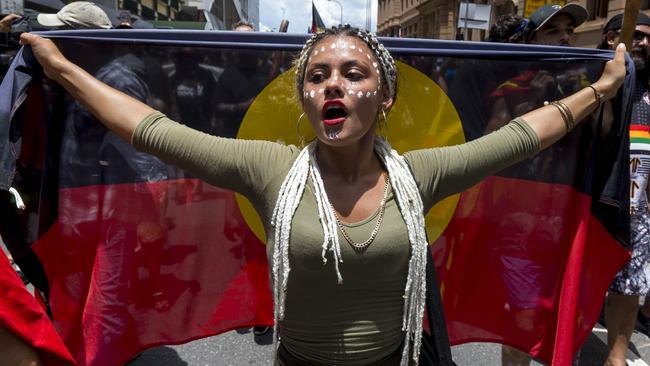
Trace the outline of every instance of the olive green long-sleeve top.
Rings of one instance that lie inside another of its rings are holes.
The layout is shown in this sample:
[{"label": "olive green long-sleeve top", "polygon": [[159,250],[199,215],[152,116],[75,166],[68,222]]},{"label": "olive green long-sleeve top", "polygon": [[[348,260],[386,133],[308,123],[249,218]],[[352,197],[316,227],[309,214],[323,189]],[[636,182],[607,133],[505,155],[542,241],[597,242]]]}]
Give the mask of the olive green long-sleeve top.
[{"label": "olive green long-sleeve top", "polygon": [[[285,319],[279,324],[282,344],[293,357],[312,365],[368,365],[387,358],[399,348],[404,338],[401,328],[404,302],[404,294],[410,251],[407,230],[392,192],[388,196],[382,225],[370,246],[362,253],[353,250],[339,232],[343,262],[340,267],[344,282],[339,286],[331,260],[324,266],[320,255],[323,235],[312,185],[309,181],[294,217],[290,236],[289,259],[292,267],[287,290]],[[268,238],[267,253],[271,262],[273,247],[270,222],[280,187],[300,150],[295,146],[288,146],[272,142],[221,138],[205,134],[169,120],[162,113],[152,113],[136,127],[132,141],[135,147],[183,169],[213,185],[239,192],[249,199],[262,219]],[[418,186],[426,212],[439,200],[468,188],[490,175],[537,152],[540,144],[537,136],[524,120],[517,119],[502,128],[486,136],[461,145],[411,151],[404,154]],[[370,235],[378,217],[379,210],[363,221],[344,224],[346,232],[356,241],[365,241]]]}]

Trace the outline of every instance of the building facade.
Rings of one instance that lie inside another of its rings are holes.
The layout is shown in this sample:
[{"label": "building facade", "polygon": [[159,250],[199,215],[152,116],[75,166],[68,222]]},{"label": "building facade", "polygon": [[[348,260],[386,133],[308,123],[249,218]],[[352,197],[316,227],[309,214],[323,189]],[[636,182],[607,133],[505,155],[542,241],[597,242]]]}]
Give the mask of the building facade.
[{"label": "building facade", "polygon": [[252,23],[257,31],[259,27],[259,0],[117,0],[118,9],[126,10],[147,20],[160,21],[170,21],[203,22],[207,23],[206,29],[230,30],[234,24],[240,21],[246,21]]},{"label": "building facade", "polygon": [[[462,31],[457,29],[458,21],[458,11],[462,0],[378,0],[377,33],[384,36],[395,36],[419,38],[428,38],[452,40],[457,38]],[[517,9],[517,2],[512,0],[473,0],[471,3],[492,5],[492,19],[502,14],[514,13]],[[485,31],[468,29],[467,39],[474,40],[481,40],[485,35]]]},{"label": "building facade", "polygon": [[132,14],[137,15],[146,20],[176,20],[181,10],[182,5],[181,0],[118,0],[117,5],[118,9],[129,11]]},{"label": "building facade", "polygon": [[[378,0],[377,33],[383,36],[425,38],[450,40],[457,39],[465,39],[477,41],[485,39],[486,31],[468,29],[467,35],[463,34],[463,29],[458,29],[458,13],[461,0]],[[601,41],[601,31],[608,19],[624,10],[625,0],[575,0],[589,11],[589,19],[576,30],[576,45],[584,47],[594,47]],[[507,14],[515,14],[524,15],[526,0],[471,0],[477,4],[488,4],[492,6],[491,23],[500,15]],[[641,10],[650,15],[650,0],[640,0]],[[535,0],[537,4],[545,1]]]}]

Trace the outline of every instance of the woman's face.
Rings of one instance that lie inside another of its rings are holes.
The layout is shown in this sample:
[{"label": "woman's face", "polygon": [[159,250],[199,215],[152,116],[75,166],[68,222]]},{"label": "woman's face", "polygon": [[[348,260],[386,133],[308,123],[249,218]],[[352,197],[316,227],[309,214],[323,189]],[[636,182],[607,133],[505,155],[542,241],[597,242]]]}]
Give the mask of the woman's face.
[{"label": "woman's face", "polygon": [[317,137],[323,143],[333,146],[344,146],[352,144],[365,136],[374,136],[375,122],[382,108],[387,111],[392,103],[392,98],[387,97],[386,89],[380,79],[380,65],[372,52],[363,41],[351,36],[331,36],[325,38],[314,46],[305,70],[303,96],[303,108],[311,123]]}]

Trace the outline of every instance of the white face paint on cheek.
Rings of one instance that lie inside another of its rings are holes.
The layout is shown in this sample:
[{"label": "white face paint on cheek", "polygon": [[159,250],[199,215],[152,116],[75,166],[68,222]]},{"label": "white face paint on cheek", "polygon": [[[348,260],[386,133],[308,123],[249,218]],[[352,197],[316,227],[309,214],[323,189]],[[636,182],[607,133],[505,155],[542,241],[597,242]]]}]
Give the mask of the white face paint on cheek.
[{"label": "white face paint on cheek", "polygon": [[320,50],[322,52],[326,51],[325,50],[325,48],[323,45]]},{"label": "white face paint on cheek", "polygon": [[354,95],[355,94],[354,90],[349,90],[348,93],[350,95]]},{"label": "white face paint on cheek", "polygon": [[358,99],[359,98],[362,98],[363,96],[363,92],[359,91],[357,94]]},{"label": "white face paint on cheek", "polygon": [[315,94],[315,92],[316,91],[312,90],[309,92],[309,96],[312,98],[314,98]]},{"label": "white face paint on cheek", "polygon": [[324,90],[323,88],[319,89],[318,93],[319,92],[321,94],[323,94]]}]

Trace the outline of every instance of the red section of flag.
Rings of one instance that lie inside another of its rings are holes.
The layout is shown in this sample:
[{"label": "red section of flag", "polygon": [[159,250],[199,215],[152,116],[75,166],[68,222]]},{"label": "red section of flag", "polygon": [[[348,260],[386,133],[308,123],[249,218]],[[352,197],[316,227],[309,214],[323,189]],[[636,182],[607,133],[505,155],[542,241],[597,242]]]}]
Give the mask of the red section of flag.
[{"label": "red section of flag", "polygon": [[649,132],[650,130],[650,126],[641,125],[631,124],[630,126],[630,130],[633,131],[638,131]]},{"label": "red section of flag", "polygon": [[629,254],[590,213],[591,199],[570,186],[496,177],[492,177],[463,194],[454,217],[443,235],[435,244],[434,256],[437,264],[451,343],[492,342],[507,344],[528,352],[533,356],[556,365],[570,365],[576,351],[586,339],[597,319],[608,287],[614,275],[629,258]]},{"label": "red section of flag", "polygon": [[195,180],[178,180],[161,182],[79,187],[60,190],[59,221],[33,246],[44,266],[50,282],[50,303],[56,325],[66,344],[80,365],[115,365],[123,363],[142,350],[155,345],[181,343],[245,326],[272,324],[272,297],[270,292],[265,247],[246,226],[231,192],[215,188]]},{"label": "red section of flag", "polygon": [[[181,343],[243,326],[272,324],[272,307],[265,247],[246,226],[231,193],[194,180],[179,180],[162,182],[85,187],[60,190],[59,221],[34,247],[48,274],[51,291],[50,301],[56,324],[69,349],[80,365],[113,365],[122,363],[145,348],[160,344]],[[436,245],[435,251],[451,344],[480,341],[509,344],[545,361],[566,366],[595,324],[609,281],[629,256],[590,214],[590,198],[569,186],[496,177],[492,177],[463,194],[452,221]]]},{"label": "red section of flag", "polygon": [[34,297],[29,293],[16,273],[13,269],[4,253],[0,253],[0,301],[0,328],[4,328],[33,348],[37,353],[42,363],[48,366],[68,366],[76,364],[57,333],[52,323]]}]

